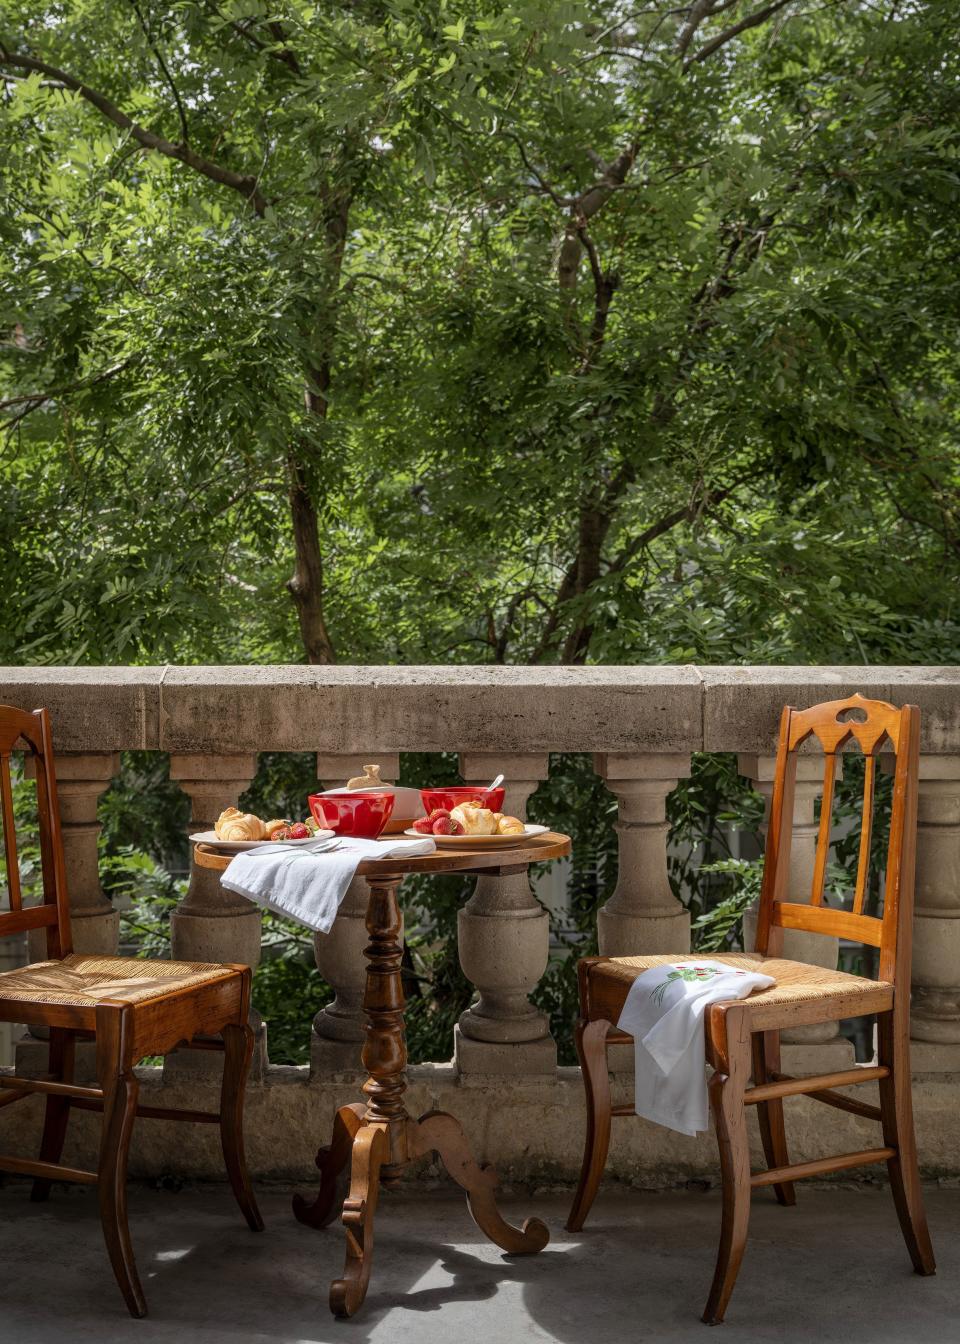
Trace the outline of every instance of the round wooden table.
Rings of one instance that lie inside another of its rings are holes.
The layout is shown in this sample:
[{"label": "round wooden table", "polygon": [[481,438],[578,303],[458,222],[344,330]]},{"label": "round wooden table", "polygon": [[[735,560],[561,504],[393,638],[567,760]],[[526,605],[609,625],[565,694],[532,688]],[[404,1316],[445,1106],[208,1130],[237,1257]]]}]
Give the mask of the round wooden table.
[{"label": "round wooden table", "polygon": [[[428,855],[364,860],[356,870],[370,885],[366,924],[370,941],[364,952],[368,963],[363,1005],[368,1021],[360,1059],[369,1076],[361,1088],[367,1100],[341,1107],[335,1118],[331,1143],[316,1154],[322,1182],[314,1200],[294,1195],[293,1210],[299,1221],[319,1229],[336,1218],[342,1177],[349,1167],[349,1183],[340,1216],[347,1236],[344,1274],[330,1285],[330,1307],[337,1317],[349,1317],[359,1309],[366,1295],[372,1265],[373,1223],[380,1186],[394,1188],[405,1165],[433,1151],[440,1157],[453,1179],[465,1189],[470,1213],[485,1235],[510,1254],[528,1254],[542,1250],[549,1240],[548,1228],[537,1218],[528,1218],[519,1230],[501,1218],[495,1201],[496,1173],[492,1166],[478,1164],[458,1119],[438,1110],[413,1119],[404,1105],[407,1058],[401,973],[401,922],[397,894],[402,878],[411,873],[481,873],[507,875],[525,871],[532,864],[567,856],[572,846],[568,836],[549,832],[510,849],[444,848]],[[234,857],[200,844],[193,851],[198,866],[224,871]]]}]

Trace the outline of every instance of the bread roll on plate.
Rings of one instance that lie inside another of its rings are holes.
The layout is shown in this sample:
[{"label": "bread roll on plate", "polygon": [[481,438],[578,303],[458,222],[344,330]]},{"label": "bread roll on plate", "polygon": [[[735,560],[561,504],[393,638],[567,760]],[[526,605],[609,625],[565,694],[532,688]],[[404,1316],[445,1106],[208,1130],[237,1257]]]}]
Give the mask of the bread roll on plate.
[{"label": "bread roll on plate", "polygon": [[453,809],[450,814],[452,820],[458,821],[462,826],[466,835],[493,835],[498,833],[498,824],[492,811],[475,803],[464,803]]},{"label": "bread roll on plate", "polygon": [[525,832],[525,824],[519,819],[515,817],[503,814],[495,814],[495,818],[497,822],[497,830],[499,834],[521,834]]},{"label": "bread roll on plate", "polygon": [[222,812],[215,825],[215,832],[218,838],[225,841],[258,841],[266,838],[266,830],[261,819],[253,814],[241,814],[238,809],[231,807]]}]

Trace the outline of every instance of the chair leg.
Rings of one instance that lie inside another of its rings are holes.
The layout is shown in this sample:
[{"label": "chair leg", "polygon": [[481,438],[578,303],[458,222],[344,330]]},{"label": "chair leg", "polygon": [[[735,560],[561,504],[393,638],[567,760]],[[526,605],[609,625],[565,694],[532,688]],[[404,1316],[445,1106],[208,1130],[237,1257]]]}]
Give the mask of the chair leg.
[{"label": "chair leg", "polygon": [[751,1199],[749,1144],[743,1096],[749,1071],[749,1043],[742,1043],[735,1054],[731,1048],[729,1076],[716,1071],[709,1084],[710,1100],[718,1137],[723,1191],[721,1238],[713,1281],[702,1320],[712,1325],[721,1323],[734,1287],[746,1245]]},{"label": "chair leg", "polygon": [[902,1233],[916,1273],[930,1276],[937,1271],[926,1219],[919,1174],[913,1119],[908,1017],[895,1010],[878,1016],[878,1061],[891,1069],[890,1076],[879,1081],[881,1116],[885,1145],[897,1148],[897,1155],[888,1161],[888,1174]]},{"label": "chair leg", "polygon": [[[70,1114],[70,1098],[49,1095],[46,1099],[44,1124],[39,1155],[41,1161],[58,1163],[62,1155]],[[75,1051],[75,1038],[73,1033],[60,1028],[51,1028],[49,1046],[49,1072],[56,1081],[73,1082]],[[42,1178],[36,1178],[33,1183],[30,1197],[33,1202],[43,1202],[49,1197],[52,1181]]]},{"label": "chair leg", "polygon": [[568,1231],[575,1232],[582,1228],[596,1195],[606,1162],[609,1146],[611,1119],[611,1099],[607,1057],[606,1037],[611,1025],[605,1021],[581,1021],[577,1025],[575,1036],[577,1050],[581,1065],[586,1097],[586,1134],[580,1179],[566,1227]]},{"label": "chair leg", "polygon": [[225,1049],[220,1111],[220,1133],[225,1164],[235,1198],[251,1229],[262,1232],[264,1224],[253,1192],[245,1159],[243,1125],[243,1117],[246,1082],[254,1047],[254,1034],[248,1023],[225,1026],[222,1033]]},{"label": "chair leg", "polygon": [[[764,1154],[769,1169],[789,1165],[782,1098],[758,1104],[758,1119]],[[753,1075],[756,1085],[771,1081],[770,1075],[780,1071],[780,1030],[755,1033],[752,1038]],[[778,1203],[784,1206],[794,1206],[797,1200],[793,1182],[774,1184],[773,1189]]]},{"label": "chair leg", "polygon": [[139,1090],[138,1081],[131,1070],[117,1075],[105,1085],[103,1124],[99,1169],[99,1198],[102,1227],[113,1270],[131,1315],[140,1319],[147,1314],[146,1302],[137,1271],[129,1233],[127,1213],[127,1162]]}]

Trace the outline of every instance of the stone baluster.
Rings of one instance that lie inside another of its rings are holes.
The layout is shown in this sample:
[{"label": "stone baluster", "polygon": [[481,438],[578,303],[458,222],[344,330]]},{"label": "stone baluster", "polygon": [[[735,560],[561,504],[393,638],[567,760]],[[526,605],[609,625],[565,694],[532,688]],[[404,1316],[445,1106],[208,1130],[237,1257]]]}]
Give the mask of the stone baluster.
[{"label": "stone baluster", "polygon": [[56,760],[57,783],[74,950],[81,953],[116,955],[119,937],[119,913],[114,910],[100,883],[98,839],[101,827],[97,819],[98,802],[119,770],[118,753],[90,754],[60,753]]},{"label": "stone baluster", "polygon": [[[198,867],[191,858],[190,880],[186,896],[171,917],[171,955],[174,960],[241,964],[257,967],[261,954],[261,911],[244,898],[221,887],[219,871]],[[172,754],[170,760],[170,776],[191,799],[190,833],[212,829],[219,814],[228,806],[236,806],[240,795],[248,788],[256,772],[256,757],[253,753],[233,755]],[[220,1071],[222,1060],[209,1052],[181,1051],[166,1057],[165,1079]],[[258,1013],[251,1011],[251,1024],[258,1035],[251,1076],[261,1077],[266,1066],[266,1031]]]},{"label": "stone baluster", "polygon": [[641,753],[607,753],[594,756],[595,768],[618,801],[618,879],[616,889],[598,913],[598,940],[601,954],[615,956],[669,953],[686,954],[690,947],[690,916],[673,893],[668,880],[666,800],[679,781],[690,774],[690,757],[686,754]]},{"label": "stone baluster", "polygon": [[[334,999],[315,1015],[311,1041],[311,1073],[361,1072],[360,1048],[365,1038],[365,1017],[362,1006],[367,966],[363,953],[368,941],[365,921],[370,889],[365,878],[358,877],[351,882],[330,932],[314,934],[314,952],[318,971],[334,992]],[[362,756],[332,753],[317,754],[317,775],[324,789],[342,786],[349,778],[363,774],[363,765],[377,763],[384,782],[395,783],[400,773],[399,753],[370,752]]]},{"label": "stone baluster", "polygon": [[[808,756],[798,755],[795,791],[788,894],[791,902],[809,903],[812,893],[816,846],[819,824],[815,817],[815,802],[823,793],[824,758],[818,753]],[[803,1052],[795,1048],[789,1057],[795,1067],[812,1071],[848,1067],[853,1051],[852,1043],[839,1036],[839,1024],[830,1022],[794,1028],[781,1034],[784,1044],[817,1048]],[[784,958],[837,969],[839,939],[825,935],[785,929],[783,948]],[[739,754],[738,772],[750,780],[753,787],[765,799],[765,819],[760,829],[765,839],[771,803],[776,762],[773,756]],[[754,912],[745,922],[745,947],[752,950],[756,924]],[[838,772],[843,768],[838,760]]]},{"label": "stone baluster", "polygon": [[[511,874],[478,876],[473,895],[458,915],[458,951],[463,972],[478,991],[478,999],[461,1016],[455,1032],[455,1060],[462,1075],[509,1075],[554,1074],[556,1067],[556,1044],[550,1034],[548,1017],[529,1002],[529,995],[545,971],[549,955],[549,917],[532,894],[526,870]],[[460,775],[469,783],[486,784],[499,772],[506,774],[505,812],[525,820],[527,800],[548,773],[549,758],[546,753],[513,754],[470,752],[460,755]],[[509,864],[509,851],[504,853],[505,865]]]},{"label": "stone baluster", "polygon": [[913,929],[913,971],[911,1027],[913,1067],[919,1072],[960,1072],[960,755],[923,755],[920,760],[915,914]]},{"label": "stone baluster", "polygon": [[[97,819],[98,802],[119,770],[119,755],[115,753],[61,753],[55,759],[67,888],[69,896],[73,947],[77,953],[116,955],[119,937],[119,915],[103,891],[100,880],[98,839],[101,827]],[[45,1071],[47,1046],[29,1032],[18,1041],[16,1052],[17,1071],[26,1075]],[[44,931],[31,932],[28,939],[29,955],[32,962],[46,957]],[[77,1077],[92,1075],[92,1051],[81,1051],[77,1064]],[[33,774],[32,761],[27,759],[28,776]]]}]

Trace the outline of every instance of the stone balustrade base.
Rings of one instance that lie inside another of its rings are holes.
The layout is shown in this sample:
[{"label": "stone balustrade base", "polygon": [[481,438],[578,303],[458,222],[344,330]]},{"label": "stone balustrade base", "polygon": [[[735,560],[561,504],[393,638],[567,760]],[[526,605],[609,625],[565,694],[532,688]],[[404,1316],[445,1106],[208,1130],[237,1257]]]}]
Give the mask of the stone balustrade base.
[{"label": "stone balustrade base", "polygon": [[[34,1028],[36,1035],[25,1027],[15,1027],[14,1046],[15,1071],[20,1076],[38,1078],[48,1075],[49,1065],[47,1028]],[[97,1086],[96,1059],[96,1047],[92,1041],[78,1041],[76,1045],[74,1079],[80,1086]]]},{"label": "stone balustrade base", "polygon": [[[199,1081],[211,1076],[216,1079],[220,1077],[222,1065],[222,1055],[208,1051],[179,1050],[165,1057],[163,1068],[166,1083],[175,1088],[181,1084],[189,1086],[195,1079]],[[254,1050],[250,1067],[250,1078],[253,1083],[261,1082],[269,1068],[268,1059],[268,1029],[260,1014],[253,1008],[250,1017],[250,1024],[254,1031]]]},{"label": "stone balustrade base", "polygon": [[[461,1079],[453,1064],[413,1066],[406,1101],[413,1114],[440,1107],[460,1116],[480,1160],[494,1162],[504,1180],[537,1184],[575,1182],[579,1167],[583,1127],[583,1094],[578,1068],[563,1067],[549,1077]],[[264,1082],[249,1087],[247,1109],[247,1146],[251,1169],[257,1179],[315,1183],[315,1149],[329,1137],[336,1107],[357,1098],[356,1079],[344,1076],[310,1080],[308,1067],[271,1067]],[[718,1176],[716,1145],[711,1134],[692,1139],[634,1118],[614,1120],[608,1178],[653,1187]],[[130,1166],[132,1179],[178,1178],[222,1181],[224,1177],[216,1127],[140,1120],[135,1127]],[[921,1166],[927,1176],[960,1178],[960,1115],[955,1077],[933,1072],[915,1074],[914,1095]],[[871,1146],[877,1137],[875,1124],[798,1097],[787,1102],[787,1131],[793,1160],[805,1160]],[[141,1069],[143,1103],[214,1110],[219,1097],[214,1078],[164,1084],[160,1068]],[[35,1157],[42,1121],[42,1098],[35,1097],[6,1108],[0,1121],[0,1145],[6,1153]],[[96,1161],[99,1121],[87,1112],[72,1117],[64,1161],[84,1167]],[[619,1100],[630,1097],[630,1078],[620,1076],[614,1093]],[[756,1168],[762,1164],[755,1118],[750,1119]],[[875,1084],[855,1089],[861,1100],[875,1100]]]},{"label": "stone balustrade base", "polygon": [[912,1040],[910,1047],[912,1067],[915,1073],[950,1074],[960,1077],[960,1045],[956,1044]]},{"label": "stone balustrade base", "polygon": [[311,1079],[318,1081],[332,1074],[352,1075],[361,1082],[365,1076],[360,1060],[361,1042],[327,1039],[313,1032],[311,1037],[310,1056],[310,1069]]},{"label": "stone balustrade base", "polygon": [[454,1030],[454,1062],[466,1081],[468,1077],[478,1076],[482,1080],[486,1077],[508,1077],[512,1079],[555,1075],[557,1066],[557,1049],[555,1040],[549,1035],[534,1040],[519,1042],[494,1042],[471,1038],[457,1025]]}]

